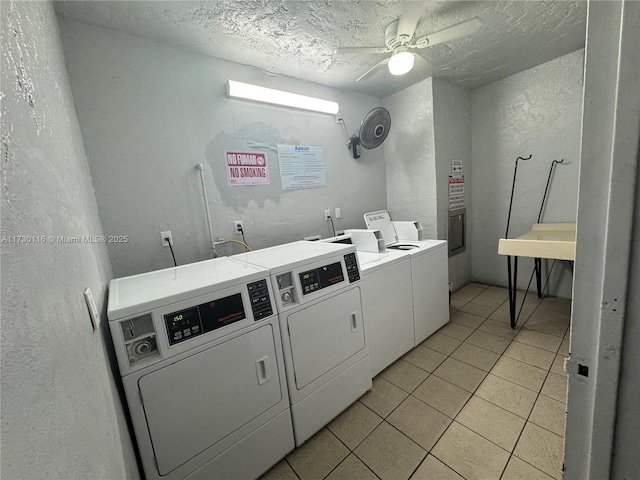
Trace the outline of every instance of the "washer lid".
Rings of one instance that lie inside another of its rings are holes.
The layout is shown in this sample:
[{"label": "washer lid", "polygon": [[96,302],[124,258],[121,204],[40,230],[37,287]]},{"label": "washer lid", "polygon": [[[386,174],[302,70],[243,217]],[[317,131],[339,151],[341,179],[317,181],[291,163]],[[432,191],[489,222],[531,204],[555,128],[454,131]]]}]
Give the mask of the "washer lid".
[{"label": "washer lid", "polygon": [[378,230],[382,233],[386,246],[393,245],[398,242],[397,234],[393,225],[389,214],[387,210],[382,210],[374,212],[365,213],[364,218],[367,228],[367,229]]}]

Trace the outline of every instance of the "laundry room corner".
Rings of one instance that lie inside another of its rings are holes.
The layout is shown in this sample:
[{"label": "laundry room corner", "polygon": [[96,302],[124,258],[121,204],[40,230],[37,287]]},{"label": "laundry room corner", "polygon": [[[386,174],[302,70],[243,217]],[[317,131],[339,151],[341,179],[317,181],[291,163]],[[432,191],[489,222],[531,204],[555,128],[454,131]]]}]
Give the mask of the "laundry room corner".
[{"label": "laundry room corner", "polygon": [[[344,128],[334,115],[293,109],[226,97],[225,84],[230,79],[337,101],[348,133],[356,133],[363,117],[381,103],[378,98],[310,83],[123,33],[82,24],[59,14],[62,35],[72,89],[85,143],[101,219],[107,235],[129,235],[129,243],[108,245],[115,276],[123,276],[173,266],[170,252],[161,246],[160,231],[171,231],[178,265],[211,258],[211,248],[200,180],[196,165],[202,163],[214,236],[242,240],[234,231],[234,221],[241,220],[246,241],[254,250],[314,235],[332,236],[332,225],[323,214],[327,208],[333,213],[334,230],[363,225],[362,216],[366,211],[386,207],[384,149],[365,150],[360,159],[354,159],[346,143]],[[280,144],[322,146],[326,168],[326,185],[316,188],[288,189],[282,185],[278,151]],[[231,185],[225,170],[225,151],[259,152],[265,155],[270,182],[259,185]],[[242,252],[241,245],[228,244],[217,247],[220,256]],[[341,210],[341,219],[335,215],[335,207]]]},{"label": "laundry room corner", "polygon": [[[471,281],[471,260],[473,253],[471,238],[471,225],[470,216],[472,201],[473,170],[471,144],[471,92],[466,88],[452,84],[444,79],[433,78],[434,130],[437,187],[437,211],[438,239],[447,239],[449,243],[449,280],[453,291],[460,289]],[[451,189],[452,185],[458,188],[454,195]],[[453,230],[456,225],[460,226],[461,232]],[[454,238],[456,233],[462,234],[458,238]]]},{"label": "laundry room corner", "polygon": [[[517,173],[513,199],[513,212],[509,236],[516,237],[529,230],[539,212],[551,161],[564,159],[563,163],[556,167],[550,182],[548,196],[541,222],[575,222],[577,209],[578,170],[579,172],[584,50],[582,49],[473,90],[471,96],[471,119],[474,174],[472,184],[473,204],[471,208],[471,242],[474,246],[472,265],[472,275],[475,281],[505,286],[506,275],[503,257],[496,255],[497,241],[504,235],[509,207],[509,195],[514,179],[514,166],[516,158],[532,155],[532,159],[521,164]],[[571,298],[572,276],[568,268],[559,265],[554,268],[549,281],[549,292],[554,295]],[[527,286],[531,269],[530,264],[523,263],[517,283]],[[550,261],[543,275],[552,267]]]},{"label": "laundry room corner", "polygon": [[[417,84],[384,98],[383,103],[390,111],[394,120],[393,128],[385,145],[387,208],[395,220],[412,219],[420,222],[423,227],[423,238],[447,240],[450,234],[448,230],[450,213],[462,207],[470,211],[471,193],[470,185],[471,173],[471,158],[470,91],[465,88],[453,85],[445,80],[431,77]],[[462,238],[465,246],[449,257],[449,279],[455,291],[471,281],[471,253],[469,223],[465,220],[467,229]],[[464,187],[462,204],[453,205],[450,201],[449,186],[454,163],[459,166]]]}]

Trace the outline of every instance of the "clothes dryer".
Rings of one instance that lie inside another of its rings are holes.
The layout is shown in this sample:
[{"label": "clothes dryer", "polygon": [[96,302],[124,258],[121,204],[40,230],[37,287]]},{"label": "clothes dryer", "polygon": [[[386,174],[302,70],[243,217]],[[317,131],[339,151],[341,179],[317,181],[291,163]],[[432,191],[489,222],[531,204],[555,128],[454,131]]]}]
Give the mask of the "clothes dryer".
[{"label": "clothes dryer", "polygon": [[108,304],[109,324],[146,479],[256,479],[294,448],[294,442],[280,331],[268,270],[226,258],[212,260],[111,280]]},{"label": "clothes dryer", "polygon": [[[449,321],[448,290],[448,261],[447,242],[443,240],[404,240],[399,238],[389,213],[385,210],[375,212],[365,213],[364,218],[368,229],[380,230],[385,240],[386,249],[408,252],[411,260],[413,304],[414,316],[414,346],[419,344]],[[408,227],[415,225],[416,235],[419,235],[419,222],[401,222],[403,231]]]},{"label": "clothes dryer", "polygon": [[304,241],[300,241],[233,256],[233,258],[269,269],[279,316],[296,446],[302,444],[372,387],[369,359],[369,351],[366,341],[362,315],[360,271],[355,246]]}]

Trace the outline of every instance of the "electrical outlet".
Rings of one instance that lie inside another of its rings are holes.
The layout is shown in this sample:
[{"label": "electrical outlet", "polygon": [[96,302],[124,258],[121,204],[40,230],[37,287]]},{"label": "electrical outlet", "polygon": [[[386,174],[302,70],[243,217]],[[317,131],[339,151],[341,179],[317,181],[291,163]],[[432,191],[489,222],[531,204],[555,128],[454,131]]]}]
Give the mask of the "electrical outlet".
[{"label": "electrical outlet", "polygon": [[338,124],[343,120],[342,115],[338,112],[336,115],[336,123],[338,123]]},{"label": "electrical outlet", "polygon": [[239,221],[234,221],[234,230],[235,234],[242,234],[243,232],[243,223],[240,219]]},{"label": "electrical outlet", "polygon": [[174,245],[171,231],[162,231],[161,234],[162,246],[165,247],[172,246]]},{"label": "electrical outlet", "polygon": [[340,219],[341,217],[341,208],[335,208],[335,217],[336,219]]},{"label": "electrical outlet", "polygon": [[328,221],[331,215],[331,213],[330,209],[325,209],[324,212],[324,219]]},{"label": "electrical outlet", "polygon": [[90,288],[87,288],[84,292],[85,299],[89,312],[92,326],[94,331],[97,329],[100,323],[100,317]]}]

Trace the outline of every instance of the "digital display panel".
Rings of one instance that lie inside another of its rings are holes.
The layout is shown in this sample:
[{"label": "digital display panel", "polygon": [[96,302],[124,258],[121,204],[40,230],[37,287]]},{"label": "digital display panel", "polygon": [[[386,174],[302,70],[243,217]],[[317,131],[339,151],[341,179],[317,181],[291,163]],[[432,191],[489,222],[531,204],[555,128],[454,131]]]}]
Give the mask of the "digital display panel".
[{"label": "digital display panel", "polygon": [[176,312],[164,316],[169,342],[170,345],[176,344],[198,335],[202,333],[202,327],[198,310],[198,307],[193,307],[191,308]]},{"label": "digital display panel", "polygon": [[344,281],[344,276],[341,264],[339,261],[319,268],[301,273],[299,275],[301,283],[303,296],[313,292]]},{"label": "digital display panel", "polygon": [[189,339],[239,321],[246,318],[244,307],[241,294],[238,293],[233,295],[201,304],[191,308],[178,311],[170,314],[164,315],[164,319],[168,337],[169,345],[180,343]]}]

